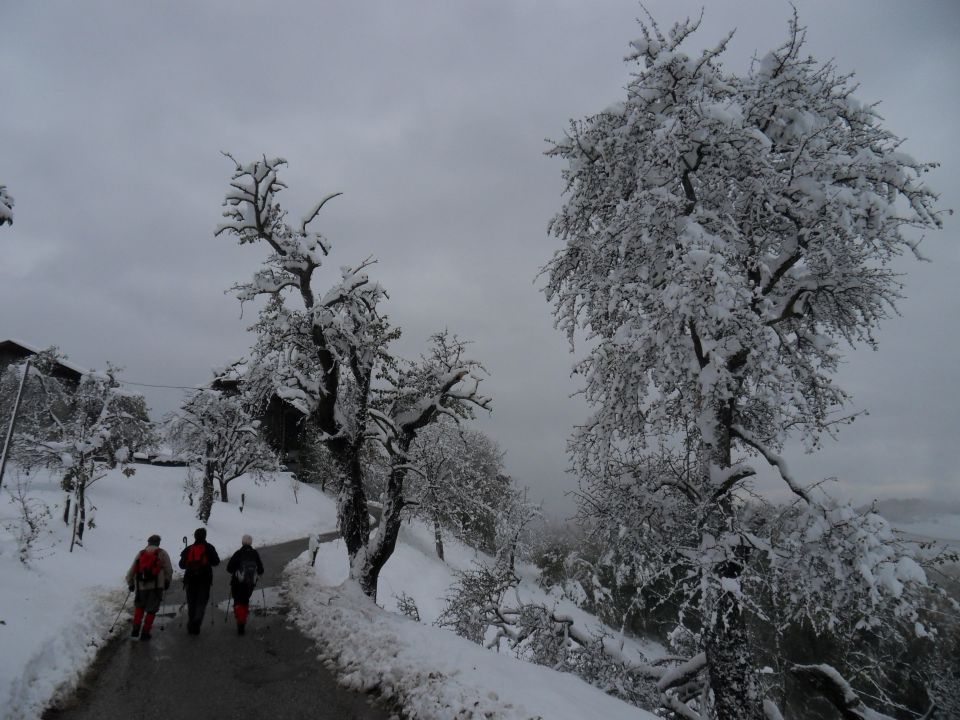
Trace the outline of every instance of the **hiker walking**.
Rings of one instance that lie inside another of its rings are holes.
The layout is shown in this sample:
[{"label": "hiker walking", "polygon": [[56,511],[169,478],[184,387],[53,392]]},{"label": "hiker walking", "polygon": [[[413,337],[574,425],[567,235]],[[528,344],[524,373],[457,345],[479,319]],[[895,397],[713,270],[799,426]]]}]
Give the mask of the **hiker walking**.
[{"label": "hiker walking", "polygon": [[249,601],[257,581],[264,572],[264,568],[259,554],[252,546],[252,537],[246,533],[242,538],[241,548],[234,553],[228,562],[226,570],[231,574],[230,584],[233,601],[238,634],[244,635],[248,612]]},{"label": "hiker walking", "polygon": [[126,575],[126,579],[129,591],[135,593],[134,605],[135,609],[131,637],[138,637],[143,641],[150,641],[153,622],[162,602],[163,592],[169,588],[173,574],[173,570],[170,558],[166,551],[159,547],[161,540],[159,535],[154,534],[148,538],[146,547],[138,552]]},{"label": "hiker walking", "polygon": [[213,576],[211,568],[220,564],[220,559],[214,546],[206,541],[206,528],[198,528],[194,533],[195,542],[184,549],[180,554],[179,567],[185,570],[184,583],[188,609],[188,620],[187,627],[190,634],[199,635],[207,603],[208,603]]}]

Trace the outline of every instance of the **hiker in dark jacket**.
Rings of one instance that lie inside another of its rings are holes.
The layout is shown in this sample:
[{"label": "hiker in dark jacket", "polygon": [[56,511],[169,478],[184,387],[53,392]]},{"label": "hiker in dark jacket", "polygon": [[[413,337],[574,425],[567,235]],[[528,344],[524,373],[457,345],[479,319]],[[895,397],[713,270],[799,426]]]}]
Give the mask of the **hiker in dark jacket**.
[{"label": "hiker in dark jacket", "polygon": [[138,552],[126,575],[126,581],[130,592],[135,592],[134,605],[135,609],[131,636],[146,641],[151,638],[151,631],[155,616],[160,607],[164,591],[169,588],[173,573],[171,561],[165,550],[159,548],[161,540],[159,535],[154,534],[149,537],[145,548]]},{"label": "hiker in dark jacket", "polygon": [[185,570],[184,583],[188,609],[188,633],[199,635],[213,579],[212,567],[219,565],[220,559],[214,546],[206,541],[206,528],[198,528],[194,533],[195,541],[181,552],[179,567]]},{"label": "hiker in dark jacket", "polygon": [[233,554],[227,565],[227,572],[231,574],[231,593],[233,601],[238,634],[243,635],[248,615],[248,608],[250,599],[257,581],[264,572],[264,568],[259,554],[252,546],[252,539],[250,535],[243,535],[241,548]]}]

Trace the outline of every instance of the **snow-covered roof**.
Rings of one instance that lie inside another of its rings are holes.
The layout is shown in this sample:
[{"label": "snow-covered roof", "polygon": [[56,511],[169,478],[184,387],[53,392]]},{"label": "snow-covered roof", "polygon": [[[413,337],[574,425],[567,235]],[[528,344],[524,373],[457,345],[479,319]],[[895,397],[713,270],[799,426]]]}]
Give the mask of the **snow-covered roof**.
[{"label": "snow-covered roof", "polygon": [[213,368],[213,378],[209,385],[212,389],[231,389],[236,388],[246,375],[248,371],[247,362],[245,358],[241,358],[231,361],[223,366]]},{"label": "snow-covered roof", "polygon": [[[23,349],[34,355],[38,354],[47,348],[41,348],[17,339],[9,338],[0,340],[0,350],[5,345],[13,345]],[[80,375],[87,375],[91,370],[62,359],[58,359],[57,364]]]}]

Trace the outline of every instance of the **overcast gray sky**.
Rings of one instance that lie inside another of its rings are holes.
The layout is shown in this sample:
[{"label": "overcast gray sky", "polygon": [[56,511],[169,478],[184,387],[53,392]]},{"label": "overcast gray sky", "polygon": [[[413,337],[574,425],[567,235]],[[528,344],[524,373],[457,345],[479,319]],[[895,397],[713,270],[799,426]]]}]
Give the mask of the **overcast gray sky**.
[{"label": "overcast gray sky", "polygon": [[[585,411],[572,394],[571,358],[534,278],[558,244],[546,235],[546,223],[562,202],[559,161],[544,158],[545,138],[561,136],[568,119],[592,113],[623,97],[630,69],[622,62],[641,10],[634,0],[363,2],[100,2],[0,1],[0,178],[16,201],[14,226],[0,229],[0,336],[60,347],[76,364],[101,368],[107,360],[125,367],[128,381],[188,386],[206,381],[210,367],[243,354],[251,342],[237,302],[223,291],[255,270],[263,251],[212,236],[231,169],[220,149],[245,160],[263,152],[290,160],[285,201],[296,217],[328,191],[345,193],[324,208],[320,227],[334,245],[329,271],[374,254],[380,261],[373,273],[390,292],[389,315],[405,330],[400,352],[416,356],[432,331],[446,327],[474,340],[475,355],[488,366],[495,413],[481,424],[507,451],[507,469],[553,512],[570,512],[564,440]],[[880,350],[851,352],[842,379],[869,414],[815,458],[789,457],[807,479],[837,474],[856,500],[892,496],[960,496],[960,416],[957,387],[960,248],[956,215],[922,246],[932,263],[905,262],[907,299],[882,331]],[[907,138],[906,152],[944,165],[929,177],[946,207],[960,208],[960,154],[958,150],[960,4],[952,0],[796,1],[812,53],[858,75],[860,100],[879,101],[889,129]],[[737,71],[784,39],[790,7],[786,2],[715,0],[706,4],[697,49],[738,28],[725,63]],[[648,0],[646,5],[664,26],[700,10],[701,3]],[[156,415],[177,405],[179,391],[146,389]]]}]

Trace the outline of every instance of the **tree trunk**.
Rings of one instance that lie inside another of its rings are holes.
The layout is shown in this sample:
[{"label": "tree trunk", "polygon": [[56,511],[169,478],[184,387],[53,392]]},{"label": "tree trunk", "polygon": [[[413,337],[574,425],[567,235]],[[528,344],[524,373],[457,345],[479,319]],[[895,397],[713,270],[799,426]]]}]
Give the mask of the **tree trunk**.
[{"label": "tree trunk", "polygon": [[228,502],[227,482],[219,478],[218,481],[220,492],[220,498],[222,502]]},{"label": "tree trunk", "polygon": [[[705,647],[716,720],[765,720],[762,692],[755,668],[743,608],[734,593],[724,589],[718,589],[713,606],[707,609],[712,614],[705,619]],[[715,446],[707,448],[709,461],[705,470],[709,488],[710,464],[723,471],[731,467],[731,429],[733,421],[733,408],[728,404],[717,410]],[[742,545],[726,551],[734,555],[715,565],[716,586],[720,588],[740,579],[749,549]],[[728,532],[727,519],[735,512],[729,494],[719,499],[714,522],[710,523],[715,537],[719,540]]]},{"label": "tree trunk", "polygon": [[338,524],[341,535],[344,539],[351,562],[351,570],[357,556],[366,546],[369,540],[370,528],[367,500],[363,486],[363,477],[358,452],[350,441],[340,441],[329,445],[335,464],[339,471],[342,480],[338,505]]},{"label": "tree trunk", "polygon": [[[78,509],[79,505],[78,503],[74,503],[73,508],[73,512],[71,534],[71,540],[69,550],[71,554],[76,543],[77,534]],[[79,482],[79,479],[75,479],[74,482]]]},{"label": "tree trunk", "polygon": [[[720,592],[715,605],[715,616],[711,625],[706,631],[705,646],[711,688],[714,698],[714,707],[717,720],[764,720],[763,699],[758,677],[754,666],[744,614],[737,599],[730,592]],[[721,576],[733,579],[739,577],[739,569],[729,570],[721,571]]]},{"label": "tree trunk", "polygon": [[[358,577],[361,589],[370,597],[376,601],[379,573],[394,551],[401,526],[401,512],[405,504],[402,494],[406,471],[404,466],[395,464],[391,469],[387,489],[387,499],[384,505],[383,512],[374,547],[368,551]],[[406,458],[413,435],[402,438],[399,444],[401,448],[400,457]]]},{"label": "tree trunk", "polygon": [[85,493],[87,481],[85,477],[83,481],[78,483],[76,507],[79,509],[79,519],[76,528],[76,533],[77,541],[82,547],[82,543],[86,522],[86,514]]},{"label": "tree trunk", "polygon": [[65,500],[65,506],[63,514],[63,521],[65,525],[69,526],[70,522],[70,513],[72,501],[72,495],[67,494]]},{"label": "tree trunk", "polygon": [[378,530],[374,547],[369,549],[357,577],[361,588],[366,595],[376,601],[377,594],[379,574],[394,550],[401,526],[401,511],[404,503],[400,493],[405,471],[396,468],[392,471],[388,486],[388,497],[383,509],[383,515]]},{"label": "tree trunk", "polygon": [[214,480],[214,468],[212,456],[213,452],[213,443],[208,441],[206,446],[207,454],[204,471],[201,497],[198,507],[198,517],[205,526],[208,523],[212,509],[214,488],[213,484]]},{"label": "tree trunk", "polygon": [[434,515],[434,529],[435,545],[438,558],[442,561],[444,561],[444,550],[440,524],[439,519]]}]

